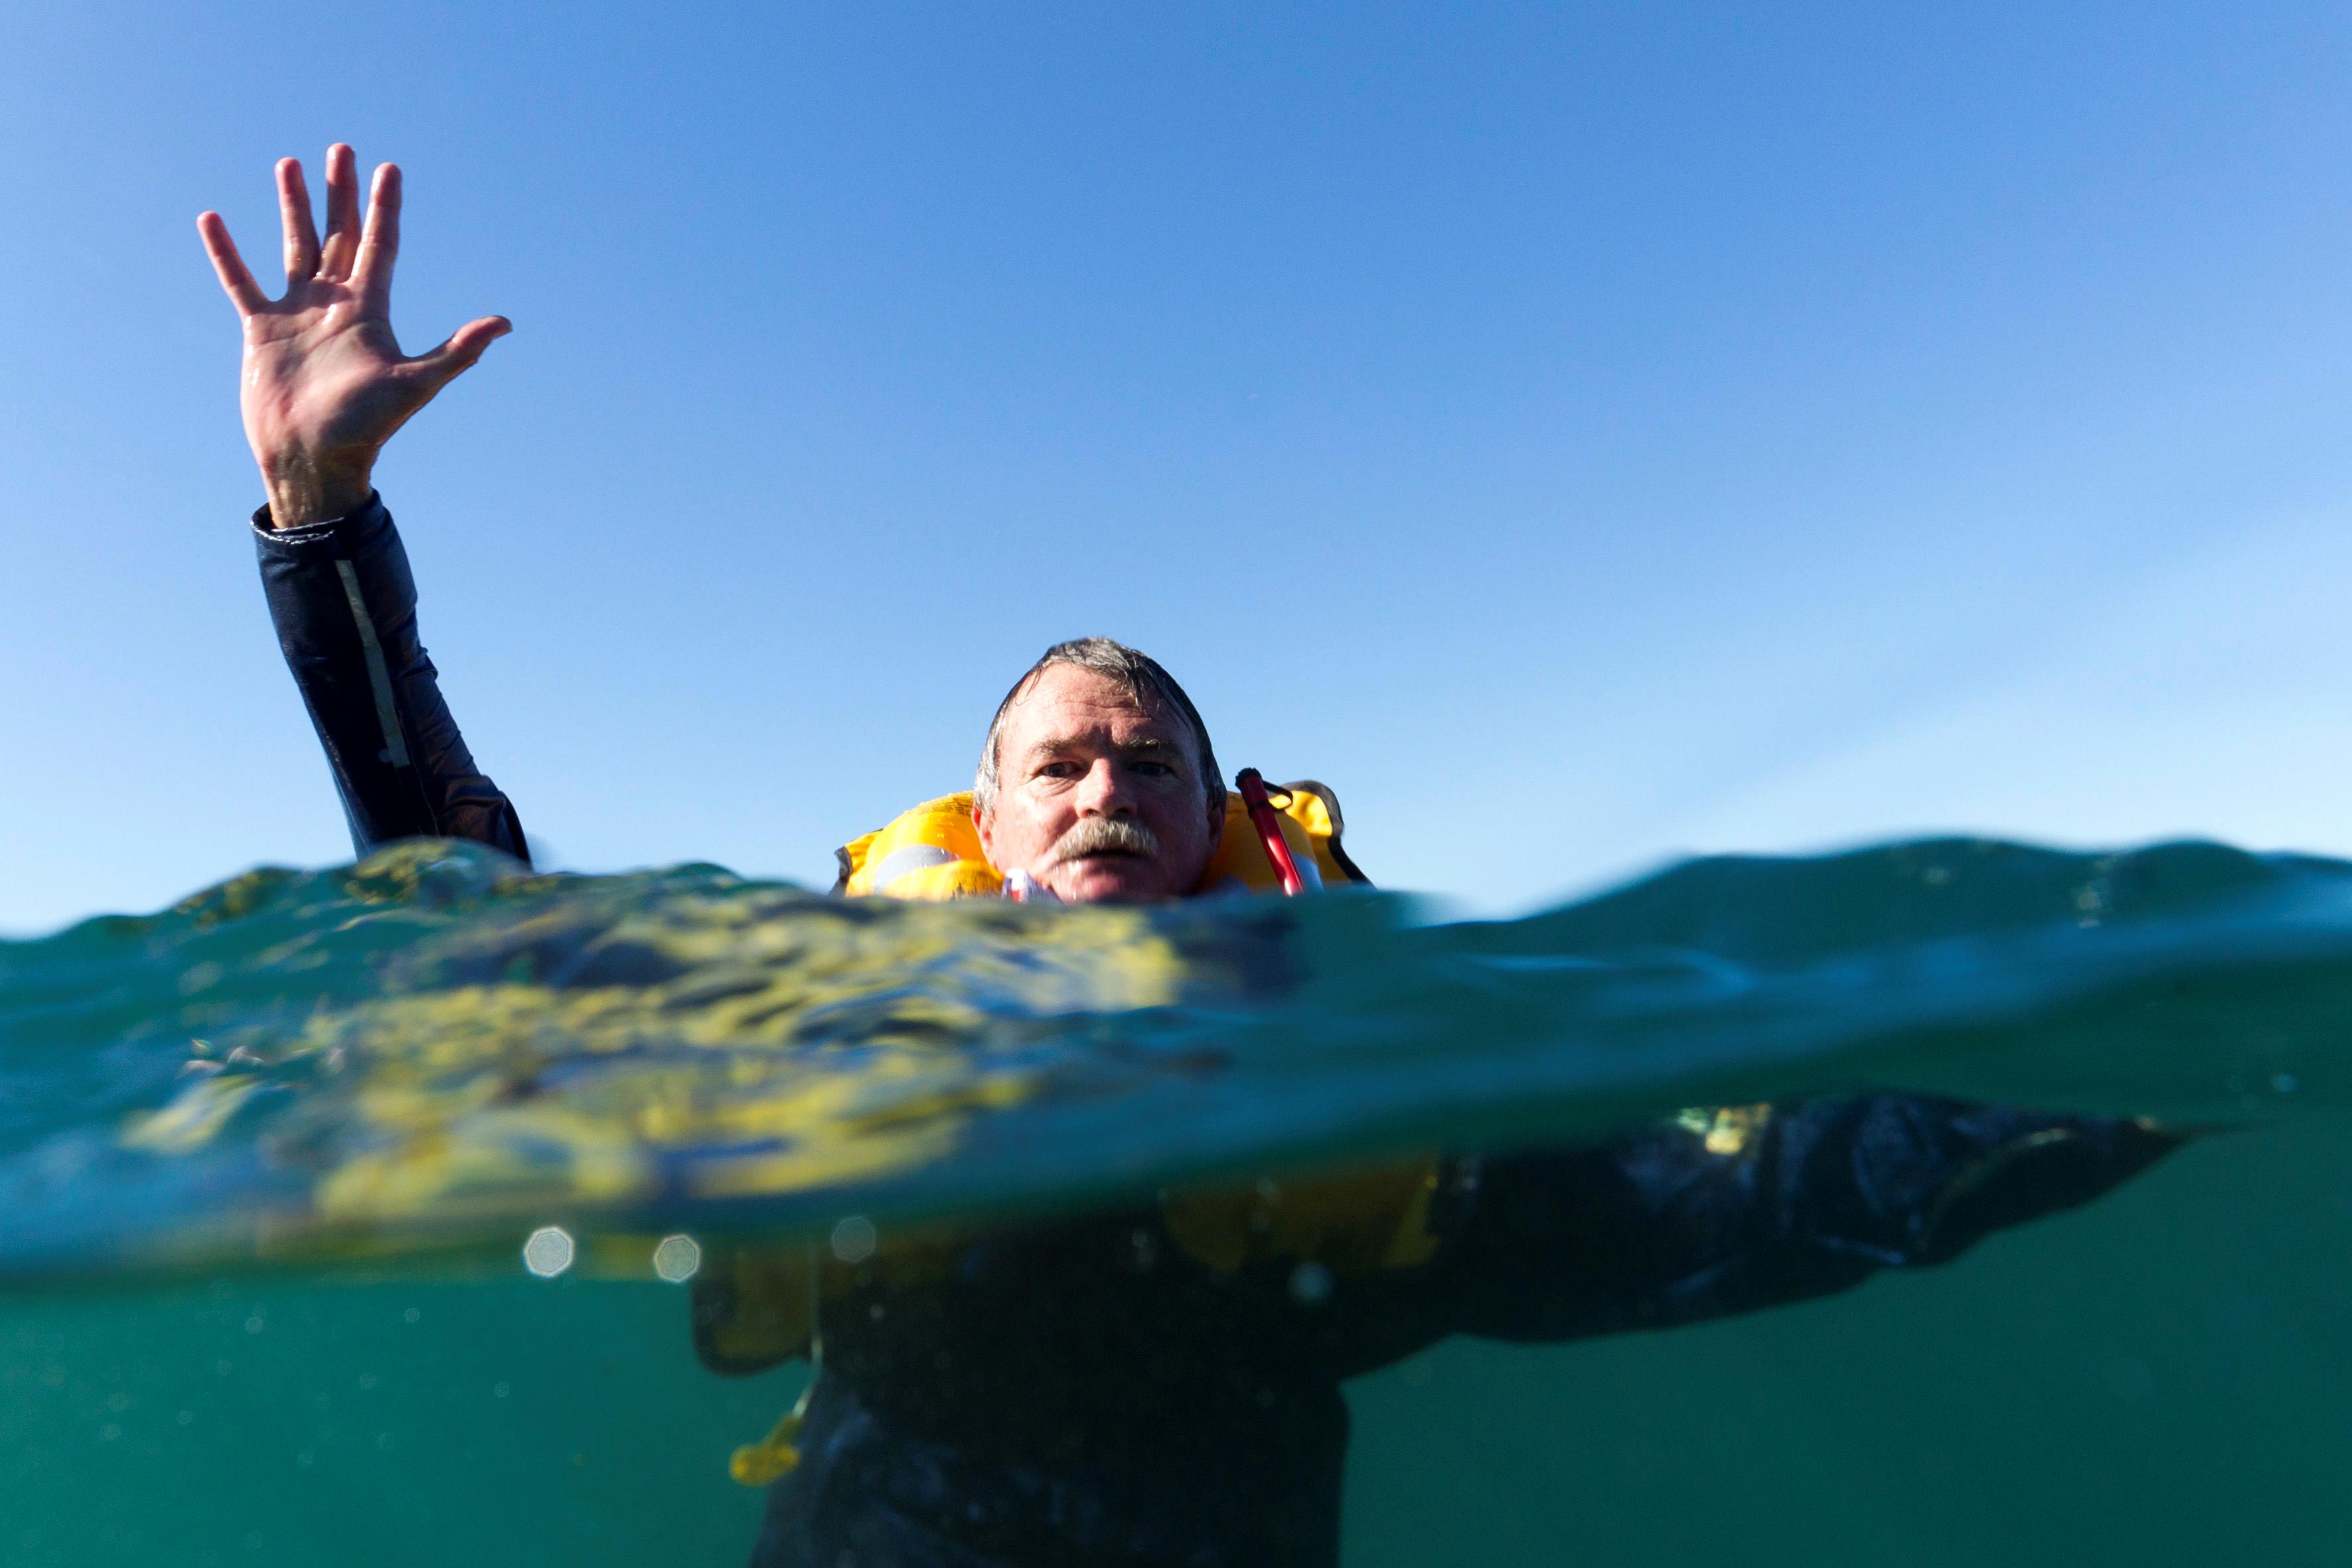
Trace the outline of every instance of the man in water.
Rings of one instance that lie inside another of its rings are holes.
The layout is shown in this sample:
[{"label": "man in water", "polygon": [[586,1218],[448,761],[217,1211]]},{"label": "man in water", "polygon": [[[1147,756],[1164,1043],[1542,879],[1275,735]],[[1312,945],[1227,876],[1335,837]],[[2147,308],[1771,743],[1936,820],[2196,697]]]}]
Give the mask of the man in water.
[{"label": "man in water", "polygon": [[[1877,1093],[1689,1115],[1586,1148],[1437,1159],[1396,1170],[1172,1199],[1145,1210],[1068,1218],[814,1266],[757,1253],[716,1258],[697,1284],[697,1347],[719,1371],[755,1371],[823,1342],[795,1464],[782,1454],[754,1563],[761,1568],[1031,1568],[1052,1563],[1213,1568],[1330,1568],[1338,1563],[1339,1482],[1349,1422],[1340,1384],[1457,1332],[1544,1342],[1681,1323],[1843,1290],[1879,1270],[1946,1262],[1996,1228],[2085,1202],[2158,1159],[2178,1141],[2145,1124]],[[370,477],[389,437],[509,328],[501,318],[476,320],[425,355],[404,356],[388,322],[402,188],[396,168],[378,169],[363,219],[352,150],[330,149],[323,240],[297,163],[278,164],[288,289],[274,301],[255,283],[216,214],[198,220],[205,246],[245,326],[242,414],[269,499],[253,520],[266,590],[282,645],[330,762],[359,851],[417,835],[467,837],[529,858],[515,809],[471,761],[419,641],[407,558]],[[1013,685],[984,738],[971,810],[986,884],[1074,902],[1175,899],[1200,891],[1228,830],[1225,800],[1206,725],[1172,677],[1138,651],[1094,637],[1055,646]]]}]

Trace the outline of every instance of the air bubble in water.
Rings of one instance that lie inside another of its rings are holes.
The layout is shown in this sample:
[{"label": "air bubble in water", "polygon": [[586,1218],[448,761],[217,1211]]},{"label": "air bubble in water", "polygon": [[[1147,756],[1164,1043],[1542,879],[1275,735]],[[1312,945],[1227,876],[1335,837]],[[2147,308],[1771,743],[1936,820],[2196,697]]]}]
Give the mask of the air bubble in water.
[{"label": "air bubble in water", "polygon": [[830,1246],[834,1255],[843,1262],[854,1265],[864,1262],[875,1253],[877,1240],[876,1226],[864,1215],[850,1215],[838,1222],[832,1231]]},{"label": "air bubble in water", "polygon": [[702,1260],[701,1247],[688,1236],[678,1234],[664,1237],[655,1248],[652,1257],[653,1268],[660,1279],[672,1283],[683,1283],[692,1279],[698,1270]]},{"label": "air bubble in water", "polygon": [[576,1252],[575,1243],[568,1232],[558,1226],[543,1226],[532,1232],[523,1247],[522,1255],[526,1267],[532,1274],[543,1278],[554,1278],[572,1267]]}]

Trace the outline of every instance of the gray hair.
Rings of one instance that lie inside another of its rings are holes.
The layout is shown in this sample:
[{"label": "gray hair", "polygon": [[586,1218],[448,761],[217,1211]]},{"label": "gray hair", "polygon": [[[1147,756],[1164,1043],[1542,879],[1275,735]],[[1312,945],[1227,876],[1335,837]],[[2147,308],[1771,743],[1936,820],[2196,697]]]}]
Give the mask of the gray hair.
[{"label": "gray hair", "polygon": [[1227,794],[1205,725],[1189,697],[1162,666],[1139,650],[1108,637],[1091,637],[1065,641],[1049,647],[1010,689],[992,719],[977,769],[974,788],[975,809],[984,815],[992,811],[999,787],[999,756],[1002,735],[1011,709],[1047,668],[1066,665],[1087,670],[1118,682],[1139,708],[1172,710],[1188,726],[1194,739],[1202,776],[1204,802],[1213,814],[1222,816]]}]

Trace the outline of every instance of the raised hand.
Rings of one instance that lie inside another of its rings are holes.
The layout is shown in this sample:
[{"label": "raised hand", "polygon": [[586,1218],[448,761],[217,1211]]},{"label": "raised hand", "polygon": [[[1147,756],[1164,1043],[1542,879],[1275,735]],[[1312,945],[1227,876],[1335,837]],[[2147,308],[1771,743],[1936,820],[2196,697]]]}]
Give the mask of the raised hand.
[{"label": "raised hand", "polygon": [[326,153],[327,232],[320,243],[299,161],[284,158],[276,168],[284,231],[286,292],[276,301],[266,297],[245,264],[217,212],[198,217],[199,235],[244,327],[241,403],[245,429],[268,488],[272,524],[281,529],[345,514],[366,503],[376,454],[403,424],[511,327],[502,316],[476,319],[422,356],[404,356],[389,322],[390,290],[399,243],[401,171],[387,163],[375,172],[363,228],[360,220],[354,153],[339,142]]}]

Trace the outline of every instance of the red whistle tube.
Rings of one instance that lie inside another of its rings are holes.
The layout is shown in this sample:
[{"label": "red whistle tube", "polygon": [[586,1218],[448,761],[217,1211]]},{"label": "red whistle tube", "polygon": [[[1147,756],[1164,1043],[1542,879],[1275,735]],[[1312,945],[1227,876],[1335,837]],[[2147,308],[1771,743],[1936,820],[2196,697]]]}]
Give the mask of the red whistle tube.
[{"label": "red whistle tube", "polygon": [[1247,811],[1286,896],[1299,896],[1306,887],[1290,848],[1281,833],[1278,815],[1271,805],[1262,774],[1255,768],[1245,768],[1238,773],[1235,780]]}]

